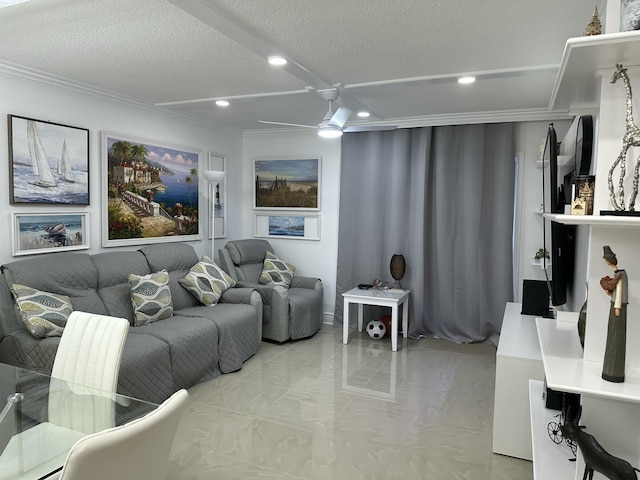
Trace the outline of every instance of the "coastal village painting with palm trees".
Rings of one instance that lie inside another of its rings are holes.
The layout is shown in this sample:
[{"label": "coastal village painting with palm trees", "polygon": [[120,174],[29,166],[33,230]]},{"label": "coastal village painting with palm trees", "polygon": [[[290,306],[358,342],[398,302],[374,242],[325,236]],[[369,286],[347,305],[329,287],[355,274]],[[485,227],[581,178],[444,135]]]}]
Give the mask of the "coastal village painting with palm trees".
[{"label": "coastal village painting with palm trees", "polygon": [[198,153],[157,145],[150,142],[133,140],[115,136],[105,135],[107,180],[107,227],[108,233],[107,244],[112,241],[118,244],[150,243],[148,241],[191,240],[200,235],[198,207]]}]

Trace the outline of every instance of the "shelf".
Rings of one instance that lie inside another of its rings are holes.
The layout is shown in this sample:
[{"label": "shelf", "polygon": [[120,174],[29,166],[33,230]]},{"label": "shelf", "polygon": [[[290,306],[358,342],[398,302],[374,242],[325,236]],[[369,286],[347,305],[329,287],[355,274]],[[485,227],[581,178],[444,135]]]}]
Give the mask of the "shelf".
[{"label": "shelf", "polygon": [[541,269],[550,268],[552,264],[551,258],[550,260],[548,257],[546,261],[543,265],[542,259],[538,259],[532,258],[530,260],[530,264],[535,267],[537,267]]},{"label": "shelf", "polygon": [[529,380],[529,393],[530,415],[532,438],[533,466],[534,480],[554,479],[561,480],[574,480],[576,471],[576,463],[570,461],[574,456],[566,442],[558,444],[553,443],[548,434],[547,425],[552,421],[559,422],[558,411],[546,408],[542,397],[544,387],[542,381],[534,380]]},{"label": "shelf", "polygon": [[626,66],[640,65],[640,32],[634,31],[572,38],[567,41],[549,105],[549,110],[576,110],[597,112],[599,109],[601,77],[595,74],[601,69],[614,69],[617,63],[621,63]]},{"label": "shelf", "polygon": [[560,214],[544,213],[544,217],[556,222],[571,225],[581,225],[604,226],[629,227],[640,227],[640,217],[611,216],[595,215],[574,215]]},{"label": "shelf", "polygon": [[625,374],[625,383],[613,383],[605,381],[601,378],[602,366],[601,362],[583,361],[583,351],[579,341],[577,330],[577,312],[569,317],[565,316],[558,319],[536,318],[536,323],[547,383],[550,388],[561,391],[578,393],[603,398],[636,403],[640,403],[640,368],[627,367]]}]

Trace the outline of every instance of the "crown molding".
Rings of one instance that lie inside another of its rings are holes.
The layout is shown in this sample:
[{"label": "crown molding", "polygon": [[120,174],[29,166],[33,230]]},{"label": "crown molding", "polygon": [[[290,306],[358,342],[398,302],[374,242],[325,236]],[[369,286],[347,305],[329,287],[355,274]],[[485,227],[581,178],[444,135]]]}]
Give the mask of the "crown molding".
[{"label": "crown molding", "polygon": [[72,94],[84,96],[146,110],[151,112],[185,120],[209,127],[213,127],[227,132],[242,133],[239,129],[226,125],[210,122],[172,111],[139,100],[86,84],[19,65],[4,61],[0,61],[0,75],[35,85],[64,91]]}]

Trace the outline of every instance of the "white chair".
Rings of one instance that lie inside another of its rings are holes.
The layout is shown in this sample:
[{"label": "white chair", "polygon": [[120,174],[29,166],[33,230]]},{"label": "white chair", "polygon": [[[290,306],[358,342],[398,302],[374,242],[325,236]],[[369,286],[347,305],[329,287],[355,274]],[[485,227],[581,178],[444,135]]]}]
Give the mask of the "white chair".
[{"label": "white chair", "polygon": [[115,409],[114,400],[122,353],[129,325],[126,319],[74,311],[65,326],[54,361],[48,396],[48,420],[13,436],[0,456],[0,480],[6,478],[20,478],[24,475],[33,475],[37,472],[49,472],[61,465],[70,447],[87,434],[113,427],[115,423]]},{"label": "white chair", "polygon": [[[117,385],[122,353],[130,323],[126,319],[75,311],[70,316],[65,326],[54,361],[48,403],[49,423],[87,433],[91,433],[115,426],[115,414],[113,396],[101,398],[95,392],[115,394]],[[68,395],[70,389],[76,395]],[[77,395],[85,391],[88,395]]]},{"label": "white chair", "polygon": [[130,322],[126,319],[75,311],[70,316],[67,322],[55,357],[51,376],[70,382],[109,392],[116,392],[121,358]]},{"label": "white chair", "polygon": [[175,393],[157,408],[146,415],[127,424],[89,435],[77,441],[70,451],[60,474],[59,480],[159,480],[166,479],[169,456],[177,428],[188,401],[188,392],[183,389]]}]

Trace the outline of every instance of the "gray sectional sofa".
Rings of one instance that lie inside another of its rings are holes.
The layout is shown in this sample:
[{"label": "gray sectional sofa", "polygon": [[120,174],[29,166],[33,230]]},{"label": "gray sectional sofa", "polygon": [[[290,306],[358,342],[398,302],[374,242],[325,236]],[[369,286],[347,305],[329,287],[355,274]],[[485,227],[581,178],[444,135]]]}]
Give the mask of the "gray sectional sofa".
[{"label": "gray sectional sofa", "polygon": [[[0,283],[0,361],[44,373],[50,373],[60,337],[36,338],[30,334],[17,314],[15,302],[9,288],[16,282],[39,290],[70,297],[74,310],[127,318],[131,322],[123,354],[118,385],[118,393],[160,403],[177,390],[240,368],[260,347],[262,332],[262,306],[260,294],[249,288],[231,288],[224,292],[219,303],[213,306],[204,306],[178,282],[200,260],[193,248],[186,243],[166,243],[145,246],[136,251],[113,251],[91,255],[77,252],[63,252],[22,259],[3,265]],[[174,311],[173,316],[140,326],[134,326],[134,313],[130,298],[129,274],[146,275],[164,269],[169,272],[169,284]]]}]

